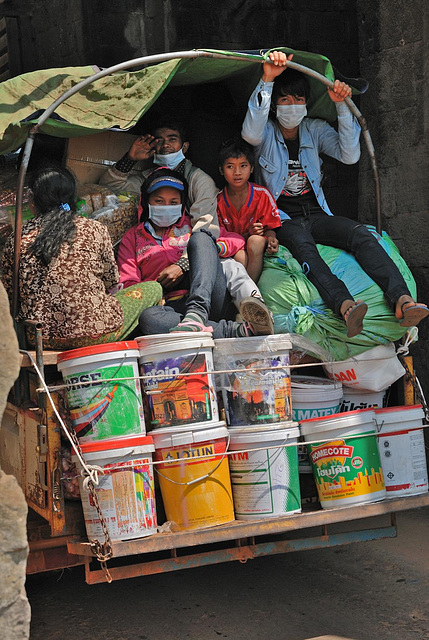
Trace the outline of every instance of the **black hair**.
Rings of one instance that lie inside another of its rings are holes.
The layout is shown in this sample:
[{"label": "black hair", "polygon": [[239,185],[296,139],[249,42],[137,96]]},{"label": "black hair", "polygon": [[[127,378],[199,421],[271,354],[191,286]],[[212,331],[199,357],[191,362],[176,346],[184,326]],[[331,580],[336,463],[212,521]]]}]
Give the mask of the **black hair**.
[{"label": "black hair", "polygon": [[151,172],[142,185],[141,190],[141,197],[140,202],[142,209],[140,217],[140,222],[145,222],[149,217],[149,212],[148,201],[151,194],[148,193],[148,190],[154,181],[164,177],[168,178],[168,177],[180,180],[184,186],[184,191],[178,190],[181,196],[182,210],[182,216],[187,206],[188,198],[188,184],[182,173],[170,169],[166,167],[160,167]]},{"label": "black hair", "polygon": [[277,101],[281,96],[291,95],[294,97],[305,97],[307,103],[310,95],[310,86],[307,79],[304,74],[293,69],[288,69],[274,79],[274,83],[271,102],[271,111],[275,113]]},{"label": "black hair", "polygon": [[238,135],[237,135],[223,142],[220,146],[218,152],[218,166],[222,167],[228,158],[238,158],[244,155],[252,167],[254,164],[254,152],[253,147]]},{"label": "black hair", "polygon": [[173,130],[178,132],[181,138],[182,144],[189,141],[188,134],[185,127],[182,122],[178,121],[173,117],[165,116],[157,121],[153,128],[153,132],[159,129],[164,128]]},{"label": "black hair", "polygon": [[32,253],[46,266],[50,265],[51,260],[59,255],[62,245],[66,242],[71,245],[76,233],[76,229],[74,219],[77,215],[75,195],[75,179],[70,171],[62,167],[55,167],[51,166],[37,170],[33,175],[30,182],[30,187],[37,216],[42,217],[41,225],[36,238],[31,246]]}]

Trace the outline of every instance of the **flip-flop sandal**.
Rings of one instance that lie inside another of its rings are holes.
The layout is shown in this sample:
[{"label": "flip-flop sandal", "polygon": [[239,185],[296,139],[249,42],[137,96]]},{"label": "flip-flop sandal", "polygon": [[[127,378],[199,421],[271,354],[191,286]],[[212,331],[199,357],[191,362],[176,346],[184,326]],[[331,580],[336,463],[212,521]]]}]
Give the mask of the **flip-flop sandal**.
[{"label": "flip-flop sandal", "polygon": [[429,308],[425,305],[408,301],[405,301],[401,306],[402,318],[400,321],[400,326],[406,327],[410,327],[415,326],[423,319],[429,315]]},{"label": "flip-flop sandal", "polygon": [[367,313],[368,307],[366,303],[362,302],[356,302],[348,307],[348,308],[343,315],[343,318],[346,324],[347,328],[347,337],[351,338],[359,334],[363,329],[363,319]]},{"label": "flip-flop sandal", "polygon": [[240,314],[245,322],[250,324],[255,335],[270,335],[274,334],[274,325],[272,313],[265,304],[259,299],[253,296],[250,296],[243,299],[240,303]]},{"label": "flip-flop sandal", "polygon": [[170,329],[169,332],[188,332],[186,333],[195,332],[193,333],[200,332],[213,332],[213,327],[209,326],[206,326],[199,322],[192,320],[187,320],[180,323],[177,326]]}]

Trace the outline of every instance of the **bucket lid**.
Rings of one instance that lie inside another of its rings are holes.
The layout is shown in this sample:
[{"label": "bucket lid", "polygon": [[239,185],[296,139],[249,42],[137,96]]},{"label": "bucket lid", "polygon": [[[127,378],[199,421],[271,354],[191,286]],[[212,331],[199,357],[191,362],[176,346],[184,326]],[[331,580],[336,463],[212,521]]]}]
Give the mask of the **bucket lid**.
[{"label": "bucket lid", "polygon": [[156,450],[164,448],[168,448],[180,446],[181,447],[228,437],[228,431],[223,421],[218,423],[206,424],[206,429],[195,429],[193,425],[188,425],[187,429],[175,429],[171,427],[157,430],[151,432],[153,436],[155,448]]},{"label": "bucket lid", "polygon": [[319,417],[301,420],[300,425],[302,435],[309,435],[324,430],[328,431],[332,430],[358,426],[371,420],[371,414],[375,419],[375,412],[374,408],[365,408],[362,409]]},{"label": "bucket lid", "polygon": [[422,417],[424,417],[424,412],[421,404],[417,405],[398,406],[383,408],[375,408],[374,410],[377,415],[386,415],[395,413],[399,412],[403,412],[417,410]]},{"label": "bucket lid", "polygon": [[135,435],[131,436],[125,436],[112,439],[109,439],[80,443],[80,446],[83,454],[100,451],[111,450],[141,446],[153,446],[153,439],[151,436],[143,435]]},{"label": "bucket lid", "polygon": [[147,335],[147,336],[136,337],[135,341],[140,353],[140,357],[144,357],[147,355],[155,355],[159,353],[164,353],[170,351],[177,351],[187,349],[198,349],[204,347],[214,348],[214,342],[211,333],[205,332],[173,332],[175,333]]},{"label": "bucket lid", "polygon": [[215,349],[215,353],[218,352],[222,355],[230,355],[234,356],[240,354],[275,354],[280,351],[290,350],[293,347],[290,339],[290,334],[277,334],[273,335],[268,335],[234,338],[214,339]]},{"label": "bucket lid", "polygon": [[290,421],[283,421],[285,422],[265,423],[258,424],[240,425],[228,425],[227,428],[231,435],[243,432],[249,433],[253,432],[270,431],[274,431],[287,429],[296,427],[300,426],[298,422]]},{"label": "bucket lid", "polygon": [[342,384],[339,382],[333,381],[327,378],[323,378],[315,376],[293,375],[291,377],[291,389],[299,389],[300,391],[304,391],[313,392],[314,390],[321,391],[336,389],[342,389]]},{"label": "bucket lid", "polygon": [[196,431],[212,428],[226,427],[225,421],[204,421],[206,422],[192,423],[187,423],[183,425],[175,425],[166,427],[158,428],[154,428],[149,432],[153,436],[161,434],[168,434],[181,432]]},{"label": "bucket lid", "polygon": [[112,352],[128,350],[138,350],[138,345],[135,340],[128,341],[116,342],[103,344],[80,348],[62,352],[57,355],[57,363],[65,362],[72,359]]},{"label": "bucket lid", "polygon": [[298,439],[300,435],[300,431],[297,423],[295,422],[289,423],[278,423],[283,425],[283,429],[277,428],[270,428],[271,425],[266,425],[266,428],[259,427],[257,430],[251,427],[245,427],[238,429],[229,429],[231,444],[235,443],[240,444],[255,442],[262,443],[260,442],[282,441],[292,439]]}]

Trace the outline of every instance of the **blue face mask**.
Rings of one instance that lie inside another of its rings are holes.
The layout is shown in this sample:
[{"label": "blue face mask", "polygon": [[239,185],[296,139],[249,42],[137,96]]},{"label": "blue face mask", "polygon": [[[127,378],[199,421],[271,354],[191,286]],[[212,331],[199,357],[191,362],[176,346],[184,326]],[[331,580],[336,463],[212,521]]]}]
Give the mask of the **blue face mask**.
[{"label": "blue face mask", "polygon": [[182,204],[174,205],[152,205],[148,204],[149,212],[149,220],[158,227],[165,228],[169,227],[179,220],[182,214]]},{"label": "blue face mask", "polygon": [[171,169],[175,169],[185,158],[185,157],[181,148],[179,151],[173,153],[167,154],[160,154],[154,153],[153,160],[154,164],[161,166],[165,166]]}]

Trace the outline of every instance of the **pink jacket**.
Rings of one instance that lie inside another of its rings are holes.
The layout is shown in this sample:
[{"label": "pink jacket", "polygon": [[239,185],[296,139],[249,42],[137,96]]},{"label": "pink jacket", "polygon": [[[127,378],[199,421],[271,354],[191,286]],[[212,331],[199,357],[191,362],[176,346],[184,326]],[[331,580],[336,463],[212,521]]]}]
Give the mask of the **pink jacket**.
[{"label": "pink jacket", "polygon": [[[156,280],[163,269],[175,263],[179,260],[188,244],[192,232],[191,221],[186,212],[179,221],[167,229],[162,239],[162,245],[157,244],[156,240],[145,230],[143,222],[133,227],[125,233],[119,246],[118,259],[118,264],[121,282],[125,288],[137,283],[144,281]],[[226,253],[222,252],[222,257],[231,257],[245,246],[244,238],[238,234],[221,230],[220,237],[227,248]]]}]

